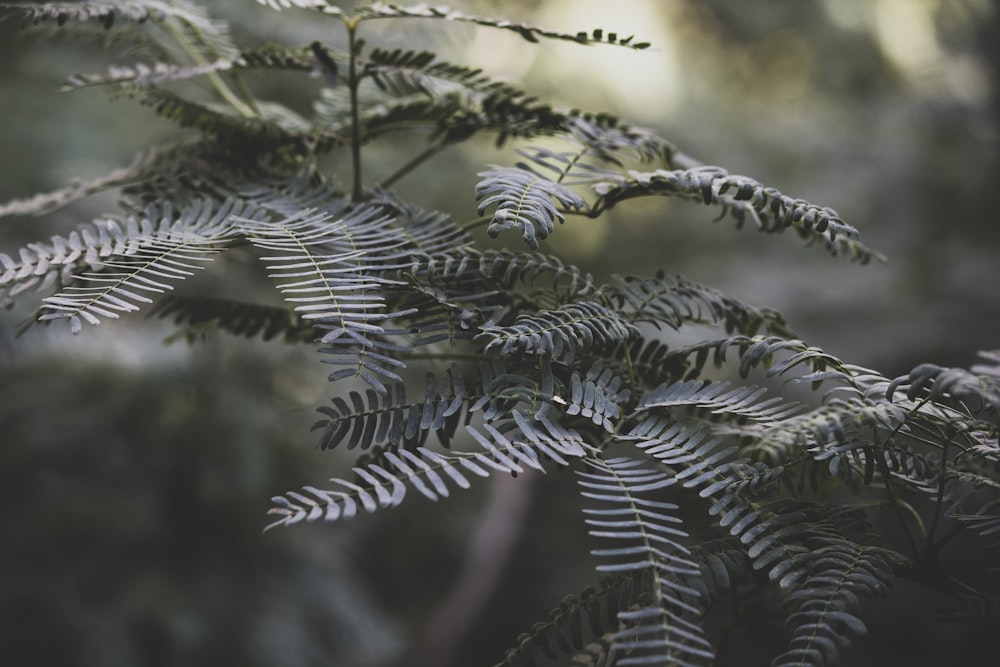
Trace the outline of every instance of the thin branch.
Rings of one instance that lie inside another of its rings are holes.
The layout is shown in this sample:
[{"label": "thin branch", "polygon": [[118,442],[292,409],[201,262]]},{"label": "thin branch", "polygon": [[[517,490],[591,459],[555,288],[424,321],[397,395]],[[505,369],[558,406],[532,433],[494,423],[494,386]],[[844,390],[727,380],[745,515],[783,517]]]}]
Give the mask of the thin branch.
[{"label": "thin branch", "polygon": [[352,124],[351,150],[353,177],[352,198],[355,202],[363,200],[364,195],[362,178],[361,141],[360,115],[358,93],[360,81],[357,72],[357,58],[360,47],[357,40],[357,34],[358,20],[345,21],[348,32],[349,44],[349,64],[348,83]]},{"label": "thin branch", "polygon": [[430,146],[403,165],[392,174],[380,183],[380,188],[389,188],[416,168],[448,147],[450,144],[446,142],[441,142]]},{"label": "thin branch", "polygon": [[[219,75],[219,73],[209,68],[206,76],[220,97],[230,105],[240,115],[247,118],[255,118],[260,116],[253,106],[247,104],[234,93]],[[196,46],[189,41],[182,31],[176,27],[173,23],[168,21],[163,24],[165,28],[181,47],[198,66],[206,66],[211,63],[203,56]]]}]

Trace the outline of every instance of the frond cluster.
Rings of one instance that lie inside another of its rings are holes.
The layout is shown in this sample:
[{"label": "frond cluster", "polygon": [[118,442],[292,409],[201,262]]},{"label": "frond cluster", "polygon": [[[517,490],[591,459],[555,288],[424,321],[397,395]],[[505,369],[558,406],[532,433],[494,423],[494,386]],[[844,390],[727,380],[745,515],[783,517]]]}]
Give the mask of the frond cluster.
[{"label": "frond cluster", "polygon": [[[545,239],[573,216],[597,216],[632,199],[670,197],[693,201],[769,233],[793,228],[807,241],[862,262],[880,258],[837,213],[716,167],[694,166],[670,142],[613,116],[555,107],[472,66],[451,64],[428,51],[368,46],[359,38],[368,20],[454,20],[540,39],[641,49],[647,44],[603,29],[571,34],[434,6],[375,3],[348,12],[320,0],[261,0],[274,9],[298,8],[347,31],[347,50],[327,44],[237,46],[227,26],[186,1],[126,1],[15,5],[27,24],[157,26],[163,61],[121,63],[101,73],[72,75],[67,88],[102,85],[115,95],[134,99],[188,131],[184,141],[141,152],[132,165],[100,179],[0,206],[0,216],[44,215],[96,192],[118,190],[121,210],[0,255],[0,303],[7,307],[41,291],[35,321],[65,321],[72,332],[141,310],[173,322],[190,341],[215,331],[315,345],[339,391],[317,411],[320,448],[357,456],[348,475],[274,496],[271,527],[317,521],[336,522],[398,506],[413,495],[440,502],[487,477],[573,468],[601,577],[597,585],[565,599],[548,619],[519,637],[500,665],[532,664],[534,653],[613,665],[708,665],[719,651],[710,626],[718,608],[737,598],[749,611],[785,620],[787,645],[774,664],[829,665],[842,659],[865,628],[863,599],[887,594],[895,578],[934,571],[943,546],[959,533],[987,542],[1000,532],[999,352],[968,370],[925,364],[894,380],[840,359],[797,338],[778,312],[739,301],[679,275],[615,275],[604,282],[544,251]],[[526,138],[511,166],[493,166],[479,173],[476,216],[491,237],[514,230],[525,243],[516,250],[480,247],[469,225],[402,199],[388,187],[457,142],[481,135]],[[275,288],[270,300],[234,284],[239,300],[184,290],[222,257],[256,266]],[[400,132],[419,133],[429,144],[381,183],[368,183],[363,168],[369,141]],[[310,112],[256,96],[242,74],[303,76],[303,90],[316,90]],[[870,524],[898,520],[901,543],[878,544]],[[823,389],[811,403],[785,398],[782,381]],[[326,154],[341,154],[351,166],[335,178],[327,168]]]}]

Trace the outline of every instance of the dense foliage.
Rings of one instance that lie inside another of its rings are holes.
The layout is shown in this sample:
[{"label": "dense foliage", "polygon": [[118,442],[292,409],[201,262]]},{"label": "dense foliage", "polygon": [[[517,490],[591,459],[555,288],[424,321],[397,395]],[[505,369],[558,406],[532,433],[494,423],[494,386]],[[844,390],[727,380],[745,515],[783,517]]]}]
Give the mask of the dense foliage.
[{"label": "dense foliage", "polygon": [[[685,155],[673,143],[613,115],[558,107],[466,64],[444,62],[433,52],[366,43],[365,28],[375,20],[461,22],[516,33],[529,42],[559,40],[590,48],[646,49],[647,43],[600,28],[574,34],[432,6],[376,3],[347,11],[319,0],[268,1],[271,8],[307,11],[343,30],[343,39],[242,48],[224,23],[190,1],[124,1],[9,5],[28,28],[100,37],[130,58],[98,74],[70,75],[66,88],[102,86],[192,131],[186,140],[144,148],[130,166],[102,178],[0,206],[2,216],[49,215],[101,191],[119,192],[118,212],[0,254],[0,301],[9,306],[43,291],[34,321],[66,326],[74,333],[139,310],[170,320],[193,341],[210,330],[316,346],[336,392],[319,410],[320,447],[353,457],[349,473],[273,497],[271,528],[310,522],[336,522],[411,502],[415,494],[437,502],[491,477],[572,471],[600,575],[511,642],[497,664],[519,665],[558,659],[588,664],[711,664],[726,641],[725,615],[737,629],[760,617],[784,618],[783,646],[771,656],[774,665],[827,665],[844,661],[866,631],[865,606],[905,580],[938,590],[949,598],[945,617],[997,614],[995,572],[956,569],[948,550],[957,540],[982,550],[1000,528],[1000,353],[988,352],[970,370],[923,364],[895,380],[848,362],[797,338],[784,317],[675,274],[617,275],[604,282],[544,251],[545,238],[636,199],[679,199],[714,208],[722,219],[769,234],[790,232],[830,253],[863,263],[882,258],[834,211]],[[459,222],[391,189],[440,152],[482,134],[511,150],[477,175],[475,218]],[[413,134],[427,142],[415,156],[399,156],[395,171],[376,184],[365,179],[365,159],[373,142]],[[299,76],[312,105],[296,108],[254,94],[249,77],[264,73]],[[257,260],[274,288],[275,299],[242,287],[244,259]],[[217,294],[182,292],[177,287],[216,267],[227,289]],[[553,544],[548,552],[555,563],[576,557]],[[421,522],[435,522],[435,506],[422,505]],[[520,243],[500,246],[509,231]]]}]

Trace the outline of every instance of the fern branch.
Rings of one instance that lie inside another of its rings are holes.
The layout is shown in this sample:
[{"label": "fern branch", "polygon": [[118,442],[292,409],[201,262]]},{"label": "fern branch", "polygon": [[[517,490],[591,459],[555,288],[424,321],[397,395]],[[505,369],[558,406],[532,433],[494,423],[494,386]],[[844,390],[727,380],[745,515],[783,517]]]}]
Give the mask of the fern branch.
[{"label": "fern branch", "polygon": [[150,172],[151,168],[157,166],[163,156],[171,152],[170,148],[154,149],[138,153],[133,159],[132,163],[105,176],[84,182],[75,182],[64,188],[47,193],[35,195],[27,199],[13,200],[0,205],[0,217],[31,215],[40,216],[56,211],[82,198],[113,188],[135,182]]},{"label": "fern branch", "polygon": [[617,664],[666,664],[691,665],[712,660],[714,655],[698,624],[690,618],[700,618],[697,593],[687,582],[687,578],[700,574],[697,565],[687,558],[689,551],[675,539],[687,537],[687,533],[675,526],[681,521],[667,512],[679,509],[677,505],[650,499],[645,494],[673,485],[678,480],[666,473],[637,467],[641,462],[630,459],[603,460],[595,457],[585,461],[595,472],[579,472],[584,497],[612,504],[612,508],[587,510],[591,536],[617,540],[625,546],[594,550],[593,554],[613,562],[597,566],[599,571],[618,572],[649,571],[651,579],[651,602],[636,609],[618,611],[618,617],[623,627],[612,636],[612,648],[624,654]]},{"label": "fern branch", "polygon": [[512,326],[485,326],[476,339],[483,342],[484,350],[497,349],[502,356],[518,354],[551,355],[554,360],[570,362],[578,352],[618,344],[638,335],[638,330],[614,310],[594,301],[581,301],[561,306],[553,310],[519,315]]},{"label": "fern branch", "polygon": [[21,292],[30,287],[45,288],[57,282],[67,286],[63,291],[43,300],[41,320],[68,318],[73,333],[81,331],[81,318],[96,326],[103,318],[117,318],[119,313],[139,310],[138,304],[153,301],[145,294],[162,293],[173,288],[166,282],[184,279],[202,266],[192,263],[206,261],[229,244],[234,237],[233,229],[227,224],[230,216],[248,212],[253,208],[236,200],[221,202],[198,200],[175,215],[171,205],[147,208],[141,216],[127,219],[123,224],[111,221],[82,228],[66,237],[53,237],[51,245],[33,244],[20,252],[20,262],[15,262],[7,255],[0,253],[0,266],[5,270],[0,277],[0,293],[9,304]]},{"label": "fern branch", "polygon": [[587,203],[578,195],[566,187],[526,168],[505,168],[496,166],[479,174],[481,180],[477,185],[475,194],[478,205],[478,214],[483,215],[488,208],[495,205],[488,231],[491,237],[495,237],[505,230],[515,228],[520,230],[524,241],[534,250],[538,249],[537,237],[546,238],[554,229],[555,221],[564,222],[563,213],[553,205],[553,199],[565,209],[582,209]]},{"label": "fern branch", "polygon": [[800,199],[793,199],[746,177],[731,175],[719,167],[700,166],[688,169],[635,172],[597,184],[594,188],[599,197],[592,210],[592,215],[598,215],[622,201],[636,197],[655,196],[677,197],[720,207],[724,215],[731,215],[741,227],[748,217],[764,232],[779,232],[790,226],[796,228],[804,239],[821,241],[832,254],[846,253],[862,263],[875,259],[884,261],[883,257],[859,241],[857,230],[843,222],[834,210],[813,205]]},{"label": "fern branch", "polygon": [[210,331],[219,330],[238,336],[252,338],[260,336],[265,342],[280,337],[284,342],[291,343],[311,342],[321,337],[323,332],[287,308],[248,303],[216,298],[167,296],[158,300],[149,312],[149,316],[170,320],[183,328],[170,339],[182,336],[190,342]]},{"label": "fern branch", "polygon": [[443,6],[430,6],[426,4],[407,6],[379,2],[357,10],[356,17],[361,20],[400,18],[424,18],[473,23],[477,25],[514,32],[529,42],[538,42],[540,38],[568,41],[580,44],[593,44],[597,43],[615,45],[638,50],[646,49],[651,45],[647,42],[636,42],[633,36],[620,37],[616,32],[605,32],[601,29],[596,29],[590,32],[564,33],[528,24],[499,19],[469,15]]},{"label": "fern branch", "polygon": [[697,488],[701,497],[718,497],[709,510],[710,515],[719,516],[719,524],[744,543],[756,569],[764,570],[783,587],[791,586],[802,577],[801,558],[806,549],[792,540],[808,529],[800,522],[801,516],[782,512],[782,502],[765,502],[758,499],[772,490],[783,472],[781,468],[772,469],[762,464],[755,465],[739,455],[736,446],[725,446],[722,438],[712,437],[708,428],[658,416],[639,423],[627,433],[619,436],[662,463],[679,469],[675,477],[687,488]]},{"label": "fern branch", "polygon": [[709,323],[722,322],[727,333],[738,332],[745,335],[753,335],[762,327],[769,333],[791,338],[792,334],[780,313],[770,309],[759,309],[722,294],[715,290],[692,282],[680,277],[666,277],[660,274],[653,278],[611,276],[615,283],[604,291],[620,304],[620,308],[632,322],[649,322],[658,327],[663,323],[676,330],[687,323]]},{"label": "fern branch", "polygon": [[472,427],[466,428],[485,451],[460,452],[444,455],[420,446],[414,451],[403,449],[385,450],[378,461],[353,468],[357,480],[332,479],[337,488],[325,490],[314,487],[303,487],[302,492],[292,492],[272,498],[273,505],[269,513],[281,517],[266,528],[321,519],[330,522],[354,517],[360,508],[371,514],[381,508],[395,507],[403,501],[409,486],[433,502],[450,495],[448,481],[462,489],[470,488],[468,473],[487,478],[493,471],[515,474],[524,473],[524,466],[542,471],[541,455],[563,464],[567,463],[566,457],[579,458],[589,449],[577,434],[543,420],[539,428],[515,411],[514,421],[521,434],[509,437],[489,424],[484,425],[485,435]]},{"label": "fern branch", "polygon": [[850,649],[850,637],[865,635],[866,627],[858,617],[859,599],[885,596],[894,576],[883,550],[872,547],[864,547],[841,540],[820,546],[813,552],[808,584],[788,596],[788,602],[799,606],[787,619],[794,632],[787,651],[776,657],[771,665],[778,667],[813,665],[819,667],[840,662],[842,657]]},{"label": "fern branch", "polygon": [[657,408],[682,407],[701,408],[709,410],[714,414],[732,415],[741,418],[773,424],[781,422],[801,409],[801,405],[796,403],[786,403],[779,397],[761,400],[767,390],[752,385],[733,388],[730,382],[688,381],[662,385],[642,395],[637,410],[639,411]]}]

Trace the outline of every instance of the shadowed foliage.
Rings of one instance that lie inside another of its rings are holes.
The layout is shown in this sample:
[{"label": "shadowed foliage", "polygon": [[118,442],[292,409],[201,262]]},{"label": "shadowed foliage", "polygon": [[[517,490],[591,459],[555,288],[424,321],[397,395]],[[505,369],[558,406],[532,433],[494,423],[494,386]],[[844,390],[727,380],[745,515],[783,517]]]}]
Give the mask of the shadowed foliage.
[{"label": "shadowed foliage", "polygon": [[[896,380],[847,362],[799,339],[780,315],[676,275],[615,275],[603,282],[543,251],[546,238],[636,199],[679,199],[715,209],[721,218],[773,235],[791,229],[808,244],[861,263],[881,259],[836,212],[686,156],[671,142],[612,115],[558,107],[463,64],[447,63],[434,53],[368,43],[362,38],[370,21],[463,23],[591,48],[645,49],[646,43],[599,28],[572,34],[436,6],[376,3],[348,10],[317,0],[262,1],[272,9],[311,12],[344,40],[243,48],[225,23],[185,0],[2,5],[29,30],[54,22],[67,34],[98,25],[142,34],[162,60],[125,62],[101,72],[69,75],[66,88],[103,87],[189,130],[187,138],[168,146],[145,147],[130,166],[100,179],[0,206],[0,216],[49,215],[99,191],[118,193],[117,211],[0,254],[0,304],[38,303],[33,320],[76,333],[139,312],[172,321],[192,343],[209,330],[315,347],[336,393],[319,410],[320,448],[355,458],[329,481],[311,480],[272,499],[270,529],[312,522],[333,523],[411,503],[413,495],[436,502],[494,477],[572,469],[600,579],[559,603],[547,620],[526,628],[496,664],[707,665],[724,642],[715,619],[730,605],[742,609],[736,625],[757,614],[785,620],[774,665],[831,665],[848,659],[854,642],[866,635],[865,607],[904,579],[981,602],[961,607],[970,616],[996,613],[995,572],[967,578],[948,568],[941,550],[958,536],[989,546],[1000,529],[1000,353],[989,352],[970,370],[923,364]],[[478,173],[471,223],[423,209],[390,188],[442,150],[482,134],[515,148]],[[363,167],[372,141],[402,133],[426,138],[426,151],[398,158],[397,170],[379,184],[367,181]],[[254,94],[248,73],[300,77],[314,104],[307,112]],[[233,266],[256,263],[273,288],[270,300],[242,286]],[[169,294],[207,272],[227,286],[226,294]],[[888,523],[899,541],[882,540],[872,526]],[[434,506],[422,505],[421,522],[435,522]]]}]

